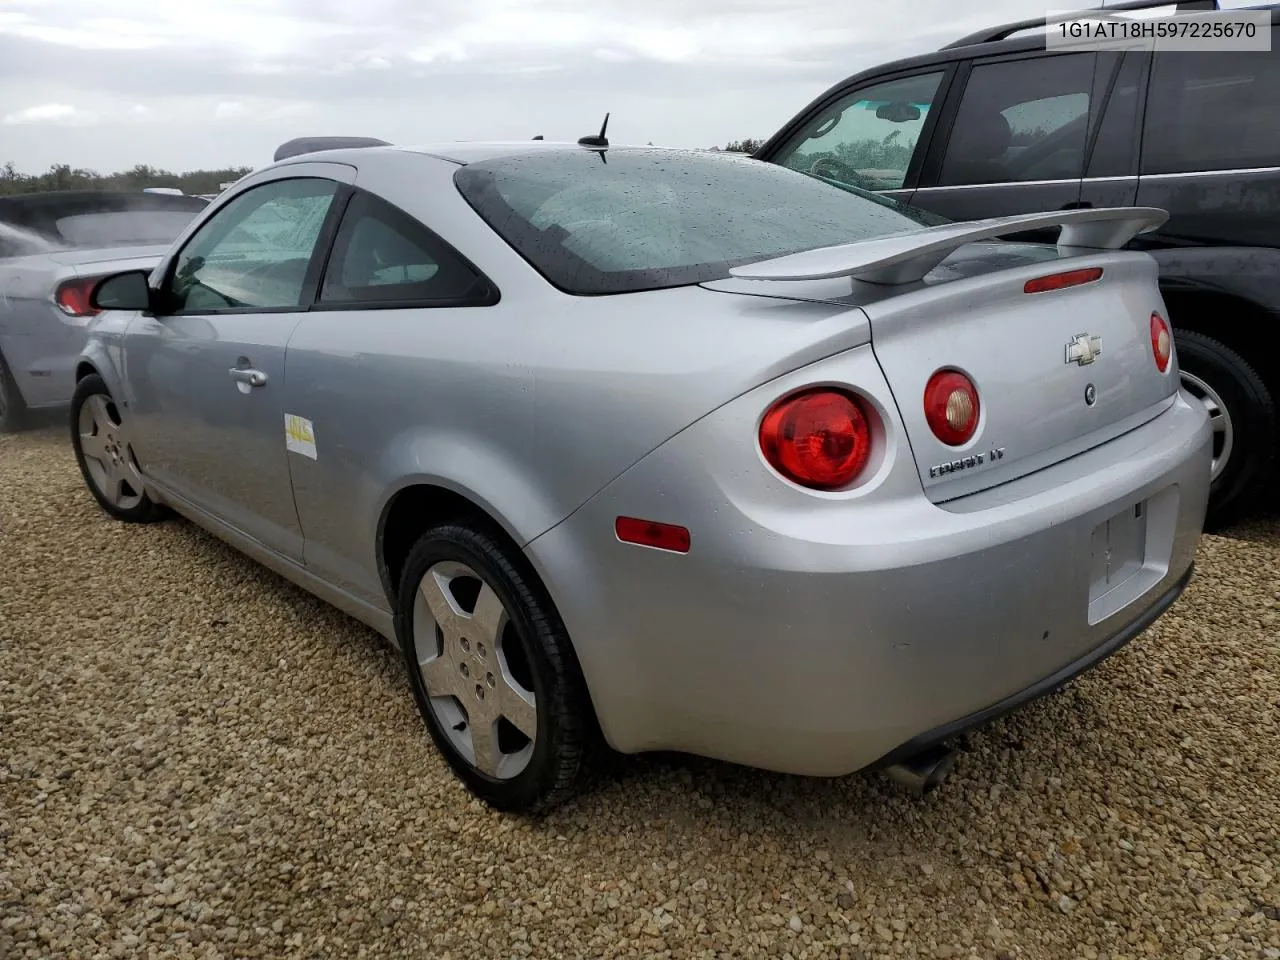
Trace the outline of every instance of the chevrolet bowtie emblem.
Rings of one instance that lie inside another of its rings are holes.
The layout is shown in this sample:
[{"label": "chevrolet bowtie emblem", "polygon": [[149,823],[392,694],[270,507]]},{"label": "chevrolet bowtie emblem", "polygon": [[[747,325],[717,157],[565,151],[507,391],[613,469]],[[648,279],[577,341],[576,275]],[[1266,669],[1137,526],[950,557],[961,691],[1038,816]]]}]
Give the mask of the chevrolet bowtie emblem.
[{"label": "chevrolet bowtie emblem", "polygon": [[1065,352],[1065,363],[1076,363],[1082,366],[1092,363],[1102,353],[1102,342],[1100,337],[1083,333],[1075,335],[1066,345]]}]

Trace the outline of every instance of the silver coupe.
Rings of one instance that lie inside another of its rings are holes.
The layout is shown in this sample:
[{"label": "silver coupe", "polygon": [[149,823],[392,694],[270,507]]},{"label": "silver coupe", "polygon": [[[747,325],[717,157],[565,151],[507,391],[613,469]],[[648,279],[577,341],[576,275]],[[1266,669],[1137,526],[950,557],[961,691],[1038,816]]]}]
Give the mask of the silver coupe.
[{"label": "silver coupe", "polygon": [[[422,719],[444,757],[473,793],[501,810],[544,811],[573,794],[599,748],[682,751],[779,771],[826,777],[881,767],[926,789],[946,775],[952,736],[1056,688],[1138,635],[1173,603],[1190,579],[1210,482],[1211,432],[1203,406],[1180,392],[1176,355],[1152,257],[1123,247],[1166,217],[1156,209],[1083,209],[954,224],[772,164],[706,152],[614,146],[594,136],[583,141],[353,147],[289,156],[241,180],[198,214],[154,269],[118,272],[91,293],[98,316],[77,366],[71,437],[89,491],[114,518],[150,522],[174,510],[375,629],[402,651]],[[1061,229],[1057,244],[1015,244],[998,238],[1047,226]]]}]

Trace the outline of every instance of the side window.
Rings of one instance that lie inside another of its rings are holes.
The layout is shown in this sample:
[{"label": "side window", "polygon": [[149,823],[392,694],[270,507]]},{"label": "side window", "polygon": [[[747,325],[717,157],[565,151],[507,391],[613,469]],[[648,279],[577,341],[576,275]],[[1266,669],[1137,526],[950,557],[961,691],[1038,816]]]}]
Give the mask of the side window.
[{"label": "side window", "polygon": [[977,65],[971,70],[943,159],[938,182],[943,186],[1077,178],[1083,177],[1084,152],[1087,139],[1095,53],[1080,53]]},{"label": "side window", "polygon": [[837,101],[809,122],[802,131],[775,156],[774,163],[841,184],[872,190],[901,189],[929,112],[933,107],[943,73],[937,72],[865,87]]},{"label": "side window", "polygon": [[1135,164],[1139,141],[1138,121],[1143,73],[1147,54],[1140,52],[1130,52],[1125,55],[1099,127],[1086,176],[1091,177],[1129,176],[1136,173]]},{"label": "side window", "polygon": [[396,303],[459,305],[488,303],[491,288],[486,279],[421,223],[392,205],[366,192],[357,191],[346,208],[321,286],[319,300],[321,304]]},{"label": "side window", "polygon": [[236,197],[201,226],[179,254],[168,285],[176,313],[198,313],[232,309],[300,307],[308,268],[325,220],[339,185],[333,181],[316,178],[301,178],[268,182]]},{"label": "side window", "polygon": [[1280,57],[1274,50],[1270,51],[1172,52],[1158,53],[1154,60],[1144,129],[1142,174],[1179,173],[1280,165]]}]

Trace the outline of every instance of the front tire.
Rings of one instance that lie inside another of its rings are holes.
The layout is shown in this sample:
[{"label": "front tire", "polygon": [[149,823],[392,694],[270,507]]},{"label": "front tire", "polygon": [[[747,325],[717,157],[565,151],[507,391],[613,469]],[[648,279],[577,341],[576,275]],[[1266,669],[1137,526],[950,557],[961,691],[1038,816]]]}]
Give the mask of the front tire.
[{"label": "front tire", "polygon": [[1212,478],[1205,530],[1216,530],[1235,522],[1252,508],[1269,485],[1277,440],[1277,421],[1274,401],[1264,381],[1242,356],[1219,341],[1192,330],[1175,329],[1174,337],[1183,389],[1206,407],[1214,432]]},{"label": "front tire", "polygon": [[139,465],[133,451],[130,427],[100,376],[92,373],[80,380],[74,390],[70,410],[71,439],[75,458],[88,488],[101,507],[114,518],[125,522],[148,523],[163,519],[164,510],[147,495]]},{"label": "front tire", "polygon": [[537,814],[551,810],[574,794],[585,773],[590,733],[590,706],[582,676],[566,630],[551,599],[524,557],[496,531],[452,521],[431,528],[418,540],[406,560],[399,588],[396,625],[415,700],[436,746],[471,793],[501,811]]}]

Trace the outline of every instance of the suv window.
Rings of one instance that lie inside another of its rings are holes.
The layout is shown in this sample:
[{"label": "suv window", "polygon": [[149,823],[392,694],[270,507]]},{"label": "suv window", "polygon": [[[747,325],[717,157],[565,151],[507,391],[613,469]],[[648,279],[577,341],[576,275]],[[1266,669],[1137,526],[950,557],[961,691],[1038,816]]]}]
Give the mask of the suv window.
[{"label": "suv window", "polygon": [[944,157],[938,182],[942,186],[1080,178],[1082,174],[1096,54],[1078,53],[978,65],[971,70]]},{"label": "suv window", "polygon": [[300,307],[308,268],[330,206],[338,188],[337,182],[316,178],[299,178],[268,182],[237,196],[200,226],[178,256],[168,287],[177,313],[213,312],[231,309]]},{"label": "suv window", "polygon": [[1280,87],[1280,55],[1273,51],[1180,52],[1157,53],[1153,64],[1144,131],[1142,174],[1177,173],[1280,165],[1280,106],[1276,105]]},{"label": "suv window", "polygon": [[1146,54],[1131,52],[1125,54],[1099,126],[1086,177],[1134,176],[1138,145],[1140,97]]},{"label": "suv window", "polygon": [[868,190],[888,190],[902,188],[928,114],[934,103],[942,73],[937,72],[864,87],[838,100],[809,121],[799,133],[775,155],[772,161],[798,171]]},{"label": "suv window", "polygon": [[422,224],[389,203],[364,192],[357,192],[349,203],[340,225],[319,296],[320,303],[438,303],[481,302],[489,288],[483,277]]}]

